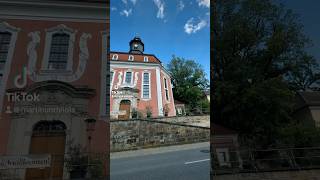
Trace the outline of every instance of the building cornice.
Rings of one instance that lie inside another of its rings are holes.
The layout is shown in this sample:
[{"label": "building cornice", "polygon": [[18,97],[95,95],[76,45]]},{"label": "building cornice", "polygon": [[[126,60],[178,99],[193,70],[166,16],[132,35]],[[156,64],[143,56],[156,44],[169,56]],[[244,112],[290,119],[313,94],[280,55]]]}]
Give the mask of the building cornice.
[{"label": "building cornice", "polygon": [[123,54],[137,56],[152,56],[161,63],[162,63],[160,59],[156,56],[153,54],[144,54],[146,53],[140,54],[136,54],[128,52],[124,52],[114,51],[110,51],[110,55],[115,54]]},{"label": "building cornice", "polygon": [[87,8],[93,9],[91,8],[97,9],[101,9],[105,10],[109,9],[106,2],[105,3],[101,1],[90,1],[80,0],[76,1],[66,0],[45,0],[47,1],[39,0],[22,0],[24,1],[18,0],[0,0],[0,4],[19,5],[37,6],[46,7],[69,7],[84,8],[89,9]]},{"label": "building cornice", "polygon": [[132,68],[147,67],[152,68],[157,68],[157,67],[164,71],[171,79],[172,77],[171,75],[161,64],[157,63],[153,63],[147,62],[149,63],[139,62],[135,62],[129,61],[131,62],[127,61],[129,62],[123,61],[110,61],[110,67],[112,68],[116,67],[125,68],[125,67]]},{"label": "building cornice", "polygon": [[91,22],[98,22],[109,23],[109,16],[108,14],[109,8],[106,3],[99,2],[79,1],[53,1],[27,0],[23,1],[11,0],[0,0],[0,18],[13,19],[19,19],[42,20],[72,21]]}]

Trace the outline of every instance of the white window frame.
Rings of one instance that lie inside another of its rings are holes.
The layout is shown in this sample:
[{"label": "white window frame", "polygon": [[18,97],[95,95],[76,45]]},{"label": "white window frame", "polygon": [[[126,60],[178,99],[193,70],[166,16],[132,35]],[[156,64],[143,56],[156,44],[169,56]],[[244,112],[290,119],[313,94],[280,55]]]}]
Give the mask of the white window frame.
[{"label": "white window frame", "polygon": [[144,62],[149,62],[149,60],[148,56],[144,56]]},{"label": "white window frame", "polygon": [[[72,71],[73,63],[73,56],[74,52],[73,52],[75,40],[75,35],[76,37],[77,30],[74,30],[62,24],[52,28],[46,29],[46,36],[44,53],[43,58],[42,65],[41,69],[45,71],[66,71],[70,72]],[[64,33],[69,35],[69,42],[68,53],[67,66],[65,70],[63,70],[49,69],[48,64],[49,66],[49,59],[52,41],[52,36],[57,33]]]},{"label": "white window frame", "polygon": [[[151,98],[151,83],[152,85],[151,80],[151,72],[149,71],[143,71],[141,77],[142,81],[141,82],[141,99],[146,100],[150,100]],[[149,96],[150,97],[146,98],[143,96],[144,90],[143,86],[145,85],[144,80],[144,74],[147,73],[149,74]]]},{"label": "white window frame", "polygon": [[[167,82],[168,78],[166,77],[163,78],[164,82],[163,86],[164,86],[165,98],[167,102],[170,102],[169,87],[168,80]],[[166,84],[167,86],[166,88],[165,86]]]},{"label": "white window frame", "polygon": [[118,54],[113,54],[112,56],[112,60],[118,60]]},{"label": "white window frame", "polygon": [[[125,71],[123,80],[123,84],[126,85],[132,85],[133,81],[134,72],[132,70],[128,70],[126,71]],[[131,72],[131,79],[130,83],[127,83],[126,81],[127,73],[130,72]]]},{"label": "white window frame", "polygon": [[[216,151],[216,155],[220,166],[229,166],[231,165],[230,162],[229,149],[227,148],[217,148]],[[223,160],[225,159],[221,159],[222,157],[221,158],[220,153],[225,153],[226,157],[225,155],[226,161]]]},{"label": "white window frame", "polygon": [[134,61],[134,56],[133,55],[129,55],[128,57],[128,61]]}]

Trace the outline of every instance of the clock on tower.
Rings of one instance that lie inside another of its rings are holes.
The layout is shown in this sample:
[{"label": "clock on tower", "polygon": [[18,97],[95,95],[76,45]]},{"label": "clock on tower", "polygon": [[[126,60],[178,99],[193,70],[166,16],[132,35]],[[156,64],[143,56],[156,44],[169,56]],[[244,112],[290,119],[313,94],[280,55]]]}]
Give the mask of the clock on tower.
[{"label": "clock on tower", "polygon": [[129,53],[138,54],[143,54],[144,50],[144,44],[139,37],[135,36],[137,37],[135,37],[130,41],[129,46],[130,44],[130,49]]}]

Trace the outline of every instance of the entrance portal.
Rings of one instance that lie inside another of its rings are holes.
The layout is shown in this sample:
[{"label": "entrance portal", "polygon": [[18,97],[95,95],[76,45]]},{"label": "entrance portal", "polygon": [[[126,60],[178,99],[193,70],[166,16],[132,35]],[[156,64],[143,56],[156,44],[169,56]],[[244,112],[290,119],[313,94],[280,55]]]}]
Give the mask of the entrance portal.
[{"label": "entrance portal", "polygon": [[129,119],[130,117],[130,110],[131,104],[130,100],[122,100],[120,103],[119,112],[118,119],[121,120]]},{"label": "entrance portal", "polygon": [[31,140],[30,150],[30,154],[51,154],[51,167],[47,168],[39,169],[31,168],[33,169],[27,169],[26,174],[26,180],[38,180],[51,179],[49,178],[56,179],[63,179],[64,154],[65,150],[65,146],[66,132],[65,134],[66,127],[64,123],[60,121],[39,121],[34,127]]}]

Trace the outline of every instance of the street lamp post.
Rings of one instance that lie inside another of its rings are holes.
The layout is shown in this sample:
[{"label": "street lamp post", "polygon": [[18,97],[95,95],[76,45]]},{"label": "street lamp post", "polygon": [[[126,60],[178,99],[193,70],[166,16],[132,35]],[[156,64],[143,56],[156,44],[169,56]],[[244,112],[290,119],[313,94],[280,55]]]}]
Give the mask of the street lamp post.
[{"label": "street lamp post", "polygon": [[92,118],[87,118],[89,119],[85,119],[86,127],[87,134],[88,138],[88,165],[87,164],[88,169],[87,174],[87,178],[91,178],[90,169],[89,170],[90,164],[90,156],[89,158],[91,151],[91,145],[92,133],[95,129],[95,127],[96,119]]}]

